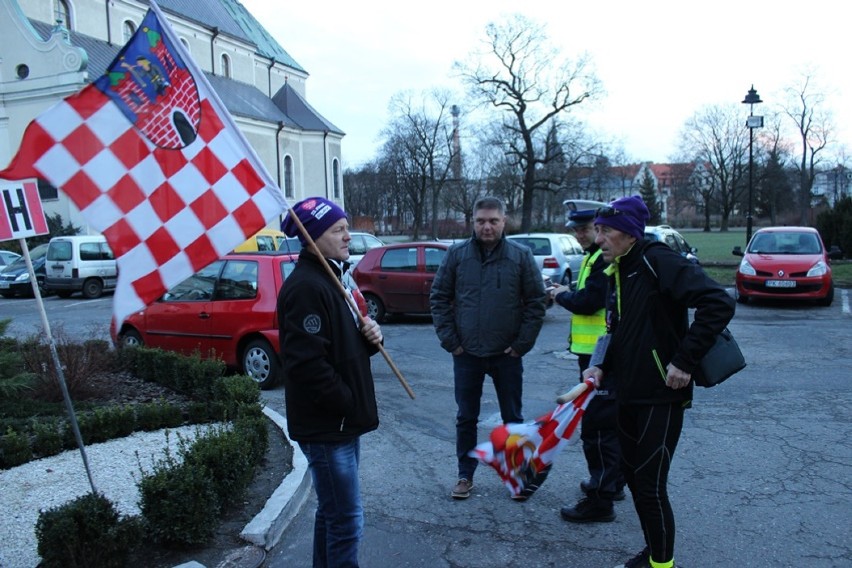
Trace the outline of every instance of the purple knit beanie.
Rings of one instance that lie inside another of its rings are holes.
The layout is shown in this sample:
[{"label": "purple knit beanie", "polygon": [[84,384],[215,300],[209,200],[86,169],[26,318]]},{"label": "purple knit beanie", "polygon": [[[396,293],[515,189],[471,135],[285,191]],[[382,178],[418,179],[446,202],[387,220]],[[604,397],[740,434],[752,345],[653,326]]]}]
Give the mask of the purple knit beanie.
[{"label": "purple knit beanie", "polygon": [[646,223],[651,218],[647,207],[639,195],[634,195],[629,197],[622,197],[612,202],[606,207],[601,207],[598,211],[594,221],[594,225],[606,225],[638,239],[643,239]]},{"label": "purple knit beanie", "polygon": [[[293,210],[313,240],[318,239],[330,227],[339,220],[346,217],[345,211],[335,203],[322,197],[309,197],[293,206]],[[304,245],[306,240],[292,218],[292,214],[288,213],[281,225],[281,229],[288,237],[298,237]]]}]

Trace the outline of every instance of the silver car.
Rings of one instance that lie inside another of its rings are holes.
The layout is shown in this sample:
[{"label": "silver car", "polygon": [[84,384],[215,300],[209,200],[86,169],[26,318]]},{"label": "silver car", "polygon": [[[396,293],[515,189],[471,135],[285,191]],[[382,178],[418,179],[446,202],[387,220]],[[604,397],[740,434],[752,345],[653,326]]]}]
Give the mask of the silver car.
[{"label": "silver car", "polygon": [[582,248],[576,238],[569,234],[557,233],[526,233],[506,236],[507,238],[524,245],[530,248],[543,275],[550,278],[552,282],[573,287],[576,283],[584,253]]}]

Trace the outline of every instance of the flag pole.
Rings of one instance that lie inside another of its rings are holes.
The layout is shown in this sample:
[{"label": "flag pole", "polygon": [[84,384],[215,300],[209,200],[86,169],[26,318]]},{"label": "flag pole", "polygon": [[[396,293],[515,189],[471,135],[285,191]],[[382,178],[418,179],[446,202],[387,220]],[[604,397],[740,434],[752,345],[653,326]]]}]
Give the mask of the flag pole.
[{"label": "flag pole", "polygon": [[29,273],[33,290],[45,335],[48,342],[52,360],[56,371],[59,385],[62,393],[72,430],[81,455],[85,470],[93,493],[97,493],[90,467],[71,398],[65,380],[64,373],[52,335],[31,259],[28,247],[25,238],[20,238],[19,242]]},{"label": "flag pole", "polygon": [[[361,326],[366,323],[366,319],[361,312],[351,295],[347,294],[342,282],[337,278],[330,267],[327,262],[321,262],[327,272],[335,283],[338,289],[359,319]],[[295,212],[292,207],[288,205],[288,213],[296,224],[299,230],[305,239],[309,248],[318,258],[323,259],[324,257],[315,242],[307,231]],[[392,360],[382,344],[377,344],[378,348],[384,357],[386,361],[411,399],[415,398],[413,391],[404,377]]]},{"label": "flag pole", "polygon": [[589,385],[586,381],[580,383],[567,392],[557,397],[556,402],[560,404],[564,404],[571,401],[575,399],[591,387]]}]

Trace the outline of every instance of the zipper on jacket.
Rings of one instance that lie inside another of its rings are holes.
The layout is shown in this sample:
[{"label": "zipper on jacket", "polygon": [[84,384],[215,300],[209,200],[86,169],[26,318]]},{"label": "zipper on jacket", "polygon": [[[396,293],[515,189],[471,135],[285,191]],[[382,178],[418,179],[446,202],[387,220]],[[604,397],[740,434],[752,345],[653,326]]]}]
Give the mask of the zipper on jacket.
[{"label": "zipper on jacket", "polygon": [[340,422],[339,432],[343,432],[345,421],[345,415]]},{"label": "zipper on jacket", "polygon": [[657,353],[656,349],[652,349],[652,354],[658,369],[663,380],[665,383],[666,377],[666,373]]}]

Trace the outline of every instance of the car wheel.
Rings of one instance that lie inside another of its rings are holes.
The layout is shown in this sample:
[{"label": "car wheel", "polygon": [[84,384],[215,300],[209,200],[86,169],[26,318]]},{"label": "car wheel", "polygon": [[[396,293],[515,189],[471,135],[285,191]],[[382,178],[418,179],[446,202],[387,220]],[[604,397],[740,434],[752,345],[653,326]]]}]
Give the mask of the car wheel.
[{"label": "car wheel", "polygon": [[747,304],[748,302],[748,297],[743,295],[739,293],[739,292],[735,287],[734,291],[735,297],[737,302],[741,304]]},{"label": "car wheel", "polygon": [[100,279],[92,278],[85,281],[83,285],[82,292],[83,296],[88,299],[94,299],[98,298],[102,295],[103,291],[103,285]]},{"label": "car wheel", "polygon": [[563,275],[560,283],[561,285],[571,287],[572,277],[571,271],[570,270],[566,270],[566,271]]},{"label": "car wheel", "polygon": [[379,323],[383,322],[386,315],[385,307],[380,299],[376,296],[367,292],[364,296],[367,306],[367,315],[374,320]]},{"label": "car wheel", "polygon": [[59,290],[61,291],[57,291],[57,296],[60,298],[65,299],[70,298],[73,293],[72,291],[66,290]]},{"label": "car wheel", "polygon": [[833,283],[829,289],[828,293],[825,297],[820,299],[817,301],[818,305],[826,307],[830,306],[832,304],[834,296],[834,288]]},{"label": "car wheel", "polygon": [[242,360],[242,367],[243,373],[250,377],[258,384],[261,389],[269,389],[274,387],[278,381],[279,373],[279,363],[278,356],[268,341],[261,339],[257,339],[250,342],[246,347],[243,353]]},{"label": "car wheel", "polygon": [[121,333],[119,337],[119,342],[121,347],[140,347],[144,346],[144,342],[141,336],[137,330],[133,329],[129,329]]}]

